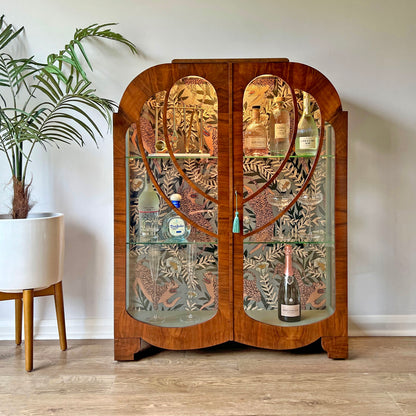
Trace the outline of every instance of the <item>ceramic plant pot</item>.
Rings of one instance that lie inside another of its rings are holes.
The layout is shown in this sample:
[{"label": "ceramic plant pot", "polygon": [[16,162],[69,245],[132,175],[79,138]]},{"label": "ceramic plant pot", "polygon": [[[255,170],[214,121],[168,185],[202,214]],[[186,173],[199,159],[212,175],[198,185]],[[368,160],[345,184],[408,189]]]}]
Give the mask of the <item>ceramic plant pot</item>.
[{"label": "ceramic plant pot", "polygon": [[62,280],[64,251],[64,215],[57,213],[35,213],[24,219],[13,219],[8,215],[0,215],[0,290],[13,292],[31,288],[36,289],[47,287]]}]

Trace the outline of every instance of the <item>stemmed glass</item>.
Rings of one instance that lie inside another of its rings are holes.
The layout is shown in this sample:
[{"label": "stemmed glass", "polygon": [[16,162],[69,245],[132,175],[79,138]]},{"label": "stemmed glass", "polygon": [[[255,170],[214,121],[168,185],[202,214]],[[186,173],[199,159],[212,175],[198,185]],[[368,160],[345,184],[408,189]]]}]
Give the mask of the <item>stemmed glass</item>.
[{"label": "stemmed glass", "polygon": [[312,223],[312,213],[315,207],[323,200],[323,196],[321,192],[317,192],[316,189],[306,189],[304,193],[299,197],[299,201],[301,205],[305,207],[306,211],[306,220],[307,228],[306,237],[311,241],[313,240]]},{"label": "stemmed glass", "polygon": [[[188,288],[187,294],[188,304],[189,306],[189,290],[193,287],[194,275],[196,263],[196,248],[194,243],[189,243],[187,246],[187,277],[188,275],[187,284],[187,290]],[[181,321],[189,323],[195,322],[196,318],[191,309],[185,316],[181,317]]]},{"label": "stemmed glass", "polygon": [[153,294],[152,298],[153,308],[153,316],[146,320],[150,323],[161,323],[165,321],[164,317],[159,316],[158,304],[157,287],[158,289],[157,281],[159,273],[160,257],[160,249],[157,243],[153,244],[149,247],[148,255],[149,267],[151,273],[151,277],[153,282]]},{"label": "stemmed glass", "polygon": [[[268,201],[270,205],[275,206],[281,211],[288,206],[294,197],[289,193],[290,189],[290,181],[286,180],[280,180],[278,183],[278,193],[269,196]],[[279,238],[282,242],[284,237],[283,233],[283,229],[282,218],[278,220],[279,222],[279,231],[276,236],[276,228],[275,231],[275,236]]]}]

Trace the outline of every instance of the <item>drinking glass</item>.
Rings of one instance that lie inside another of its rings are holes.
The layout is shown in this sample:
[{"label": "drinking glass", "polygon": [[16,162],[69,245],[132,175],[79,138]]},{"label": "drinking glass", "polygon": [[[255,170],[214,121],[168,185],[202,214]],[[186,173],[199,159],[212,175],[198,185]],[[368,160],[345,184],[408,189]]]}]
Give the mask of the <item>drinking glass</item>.
[{"label": "drinking glass", "polygon": [[[194,243],[189,243],[187,246],[187,277],[188,275],[187,284],[187,292],[188,306],[189,304],[189,290],[193,288],[194,277],[196,262],[196,247]],[[196,321],[196,316],[193,314],[191,308],[185,316],[181,317],[181,321],[189,323],[192,323]]]},{"label": "drinking glass", "polygon": [[323,196],[321,192],[318,192],[314,189],[306,189],[302,195],[300,196],[298,200],[302,206],[304,206],[306,213],[306,225],[307,229],[306,233],[306,237],[310,241],[314,240],[312,229],[312,215],[313,211],[318,204],[323,201]]},{"label": "drinking glass", "polygon": [[[293,195],[290,194],[291,184],[290,180],[284,179],[280,179],[277,184],[277,191],[275,194],[268,196],[268,201],[270,205],[275,206],[281,211],[287,207],[293,199]],[[275,225],[275,229],[274,233],[277,238],[282,241],[284,237],[283,230],[282,217],[277,221],[279,225],[279,230],[276,234],[276,223]]]},{"label": "drinking glass", "polygon": [[161,323],[165,321],[164,317],[159,316],[159,307],[158,309],[159,303],[157,294],[157,290],[158,286],[157,283],[159,271],[160,259],[160,249],[158,244],[153,244],[149,247],[148,256],[149,267],[153,284],[153,292],[152,296],[153,310],[153,316],[146,320],[150,323]]}]

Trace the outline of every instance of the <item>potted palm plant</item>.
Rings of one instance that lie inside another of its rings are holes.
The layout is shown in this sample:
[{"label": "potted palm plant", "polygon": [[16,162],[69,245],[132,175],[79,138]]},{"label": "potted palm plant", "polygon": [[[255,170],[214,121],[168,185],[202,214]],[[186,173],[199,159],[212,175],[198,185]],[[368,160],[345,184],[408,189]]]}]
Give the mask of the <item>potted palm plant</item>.
[{"label": "potted palm plant", "polygon": [[[51,247],[61,242],[63,237],[58,236],[59,229],[63,229],[63,220],[60,216],[47,214],[29,215],[32,205],[30,198],[32,179],[28,180],[28,166],[32,160],[33,149],[38,146],[45,148],[51,144],[76,144],[82,146],[86,139],[96,141],[102,134],[97,123],[98,118],[104,119],[110,127],[111,116],[116,107],[113,101],[98,96],[87,74],[88,69],[92,71],[92,65],[82,44],[89,38],[98,38],[117,42],[127,46],[133,54],[138,52],[134,44],[121,35],[112,30],[113,23],[101,25],[94,24],[85,28],[76,30],[73,38],[61,51],[49,55],[45,62],[39,62],[33,57],[16,57],[12,55],[13,46],[19,42],[24,28],[15,30],[12,24],[7,24],[3,15],[0,19],[0,153],[6,158],[10,171],[13,189],[10,214],[0,215],[0,267],[3,283],[0,290],[20,288],[19,275],[26,279],[25,275],[33,264],[26,267],[19,272],[18,267],[24,267],[23,263],[10,258],[20,252],[23,258],[33,257],[35,262],[48,251],[44,237],[49,225],[41,226],[41,222],[51,219],[56,222],[58,230],[51,230]],[[40,268],[39,274],[45,273],[44,269],[50,262],[46,258],[43,264],[39,264]],[[36,229],[40,236],[34,236],[29,227]],[[4,281],[10,281],[10,287],[4,287]],[[41,248],[44,252],[36,253],[36,248]],[[36,221],[31,225],[31,218]]]}]

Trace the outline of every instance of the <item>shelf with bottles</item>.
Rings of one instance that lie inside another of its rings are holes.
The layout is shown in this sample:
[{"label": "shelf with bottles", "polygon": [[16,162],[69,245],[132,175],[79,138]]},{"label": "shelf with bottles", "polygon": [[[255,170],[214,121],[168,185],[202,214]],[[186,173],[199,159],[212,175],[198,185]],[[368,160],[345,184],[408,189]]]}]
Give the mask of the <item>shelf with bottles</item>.
[{"label": "shelf with bottles", "polygon": [[[280,326],[296,326],[305,325],[325,319],[334,313],[334,285],[332,279],[334,268],[334,247],[323,244],[298,244],[291,242],[278,244],[265,244],[253,243],[244,245],[243,307],[245,313],[252,318],[264,323]],[[279,317],[279,310],[285,276],[291,275],[296,287],[297,298],[292,294],[291,302],[299,307],[300,315],[299,319],[289,323]],[[290,246],[292,264],[289,275],[287,273],[287,250]]]},{"label": "shelf with bottles", "polygon": [[[297,157],[315,157],[319,146],[319,142],[324,135],[321,135],[322,123],[320,110],[314,97],[308,92],[292,88],[287,82],[278,76],[268,75],[261,75],[253,79],[246,87],[243,98],[243,147],[245,157],[253,156],[257,158],[275,156],[284,158],[292,144]],[[296,128],[296,140],[292,141]],[[325,155],[325,150],[320,153]]]},{"label": "shelf with bottles", "polygon": [[[174,210],[165,200],[178,193],[181,197],[179,212],[183,214],[185,218],[199,225],[202,230],[191,226],[190,236],[185,239],[189,241],[199,241],[203,242],[216,240],[215,236],[218,228],[217,217],[218,205],[215,201],[217,191],[216,184],[216,164],[185,164],[187,173],[189,167],[189,179],[205,192],[210,199],[195,190],[183,177],[179,175],[174,165],[165,161],[157,161],[151,160],[149,164],[150,172],[153,176],[165,198],[156,190],[152,181],[150,185],[157,207],[157,214],[154,238],[162,242],[168,239],[163,230],[163,225],[166,218]],[[148,241],[153,239],[140,238],[140,200],[145,188],[145,177],[149,177],[143,160],[130,160],[128,167],[128,211],[130,219],[128,242],[135,244]]]},{"label": "shelf with bottles", "polygon": [[184,327],[198,324],[206,321],[215,316],[218,308],[218,245],[208,242],[191,242],[182,244],[163,244],[147,245],[141,244],[130,247],[128,262],[128,268],[126,310],[131,316],[139,321],[163,327]]}]

